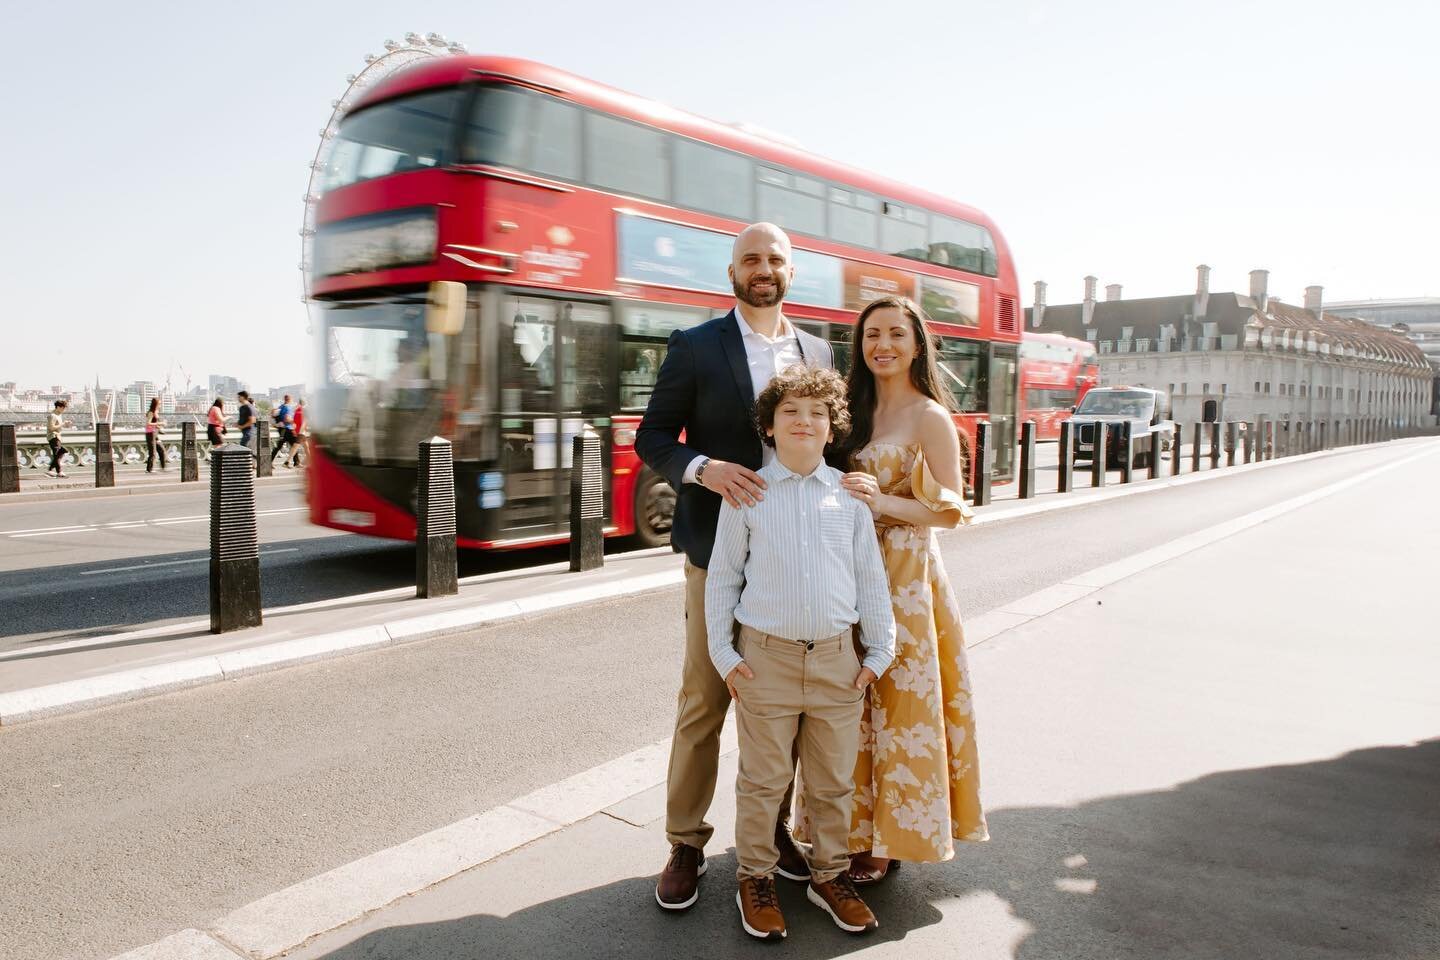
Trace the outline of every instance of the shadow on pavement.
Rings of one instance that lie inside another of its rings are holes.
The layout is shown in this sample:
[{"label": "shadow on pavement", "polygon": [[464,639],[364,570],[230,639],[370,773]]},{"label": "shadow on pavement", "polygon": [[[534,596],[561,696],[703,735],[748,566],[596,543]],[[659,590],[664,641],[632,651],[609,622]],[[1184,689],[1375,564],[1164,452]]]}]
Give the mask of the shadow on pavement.
[{"label": "shadow on pavement", "polygon": [[[1164,791],[1109,797],[1069,807],[998,809],[990,814],[991,844],[964,847],[950,864],[910,867],[867,896],[883,925],[871,938],[849,938],[804,901],[798,886],[781,881],[791,936],[779,950],[792,958],[831,958],[898,940],[945,920],[940,953],[935,930],[903,948],[916,956],[1013,957],[1022,960],[1287,958],[1432,958],[1440,956],[1440,739],[1409,746],[1363,749],[1326,761],[1210,774]],[[778,955],[773,946],[746,938],[735,920],[732,852],[713,857],[700,904],[684,916],[664,915],[654,906],[652,877],[630,878],[543,903],[504,917],[480,912],[452,921],[380,929],[326,955],[329,960],[555,957],[560,958]]]}]

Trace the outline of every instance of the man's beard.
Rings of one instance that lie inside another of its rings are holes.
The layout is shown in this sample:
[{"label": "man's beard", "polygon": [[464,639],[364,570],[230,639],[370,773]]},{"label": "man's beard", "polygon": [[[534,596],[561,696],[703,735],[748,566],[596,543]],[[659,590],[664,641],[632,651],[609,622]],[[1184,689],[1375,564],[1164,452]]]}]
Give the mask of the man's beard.
[{"label": "man's beard", "polygon": [[732,288],[737,299],[750,306],[760,308],[773,306],[783,301],[788,288],[785,277],[781,274],[777,273],[768,278],[773,282],[773,292],[768,294],[756,294],[751,292],[748,285],[743,287],[738,282],[732,281]]}]

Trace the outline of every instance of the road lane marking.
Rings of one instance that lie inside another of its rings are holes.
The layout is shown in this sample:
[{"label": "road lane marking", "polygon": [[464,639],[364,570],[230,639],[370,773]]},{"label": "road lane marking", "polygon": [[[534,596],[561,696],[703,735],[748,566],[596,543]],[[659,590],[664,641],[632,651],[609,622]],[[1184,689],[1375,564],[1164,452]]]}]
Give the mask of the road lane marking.
[{"label": "road lane marking", "polygon": [[20,539],[85,532],[90,532],[96,528],[86,525],[55,528],[47,530],[39,530],[32,532],[10,534],[10,539]]},{"label": "road lane marking", "polygon": [[[128,529],[150,525],[171,525],[206,521],[210,519],[208,515],[196,515],[192,516],[119,521],[40,528],[33,528],[5,531],[0,531],[0,535],[15,539],[83,532],[91,532],[99,530]],[[273,509],[257,512],[256,517],[265,517],[305,511],[309,508],[302,506],[298,507]]]},{"label": "road lane marking", "polygon": [[[176,565],[208,562],[210,557],[206,557],[167,561],[160,561],[80,572],[79,576],[89,576],[102,574],[123,572]],[[260,551],[259,556],[264,557],[278,554],[299,552],[299,548],[283,548],[274,550]]]}]

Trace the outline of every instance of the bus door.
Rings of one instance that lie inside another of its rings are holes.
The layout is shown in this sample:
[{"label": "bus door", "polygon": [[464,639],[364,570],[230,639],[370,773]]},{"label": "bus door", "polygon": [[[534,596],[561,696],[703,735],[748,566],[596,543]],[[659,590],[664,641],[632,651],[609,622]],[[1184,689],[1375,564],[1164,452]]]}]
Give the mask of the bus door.
[{"label": "bus door", "polygon": [[994,480],[1008,480],[1014,478],[1014,463],[1016,436],[1017,371],[1018,367],[1017,348],[1013,345],[992,343],[988,367],[987,418],[991,424],[994,449]]},{"label": "bus door", "polygon": [[511,295],[502,299],[500,322],[499,394],[500,462],[505,494],[497,536],[503,540],[541,539],[569,534],[570,472],[574,438],[588,422],[600,434],[607,521],[609,516],[611,379],[608,375],[613,351],[609,307],[598,303]]}]

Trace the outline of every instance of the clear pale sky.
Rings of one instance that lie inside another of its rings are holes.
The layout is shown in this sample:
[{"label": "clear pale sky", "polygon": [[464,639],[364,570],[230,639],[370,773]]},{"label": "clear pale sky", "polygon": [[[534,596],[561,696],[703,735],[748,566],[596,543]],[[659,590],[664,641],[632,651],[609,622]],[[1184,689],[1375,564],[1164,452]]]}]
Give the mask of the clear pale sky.
[{"label": "clear pale sky", "polygon": [[1050,304],[1080,300],[1084,274],[1123,284],[1126,298],[1189,292],[1198,262],[1212,265],[1212,290],[1245,289],[1249,269],[1269,268],[1271,293],[1298,303],[1307,284],[1324,284],[1327,299],[1440,295],[1440,126],[1435,117],[1440,84],[1440,5],[1412,0],[1168,3],[1149,0],[715,4],[548,2],[162,4],[33,4],[7,11],[0,124],[0,274],[7,292],[0,378],[32,386],[165,378],[174,360],[201,383],[208,373],[232,374],[260,388],[313,378],[297,264],[307,166],[332,101],[386,38],[436,30],[476,51],[533,58],[722,121],[748,121],[789,136],[811,150],[955,197],[989,212],[1008,236],[1028,305],[1034,279],[1048,280]]}]

